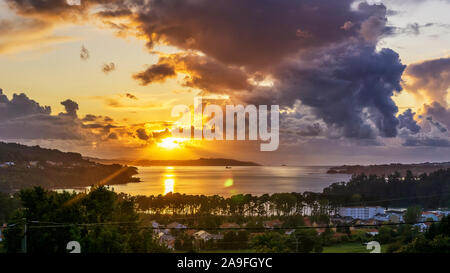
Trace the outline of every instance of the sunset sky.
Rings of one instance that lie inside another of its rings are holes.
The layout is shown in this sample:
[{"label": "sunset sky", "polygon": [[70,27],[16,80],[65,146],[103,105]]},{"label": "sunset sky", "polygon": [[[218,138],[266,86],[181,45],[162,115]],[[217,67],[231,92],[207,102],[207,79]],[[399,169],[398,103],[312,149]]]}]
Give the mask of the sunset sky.
[{"label": "sunset sky", "polygon": [[[0,140],[80,152],[84,155],[103,158],[152,159],[193,159],[201,157],[222,157],[254,161],[265,164],[357,164],[403,162],[450,161],[450,113],[448,93],[450,82],[450,0],[408,0],[362,1],[340,0],[41,0],[0,0],[0,124]],[[194,95],[227,95],[231,104],[280,105],[280,148],[274,152],[260,152],[258,141],[227,141],[173,140],[169,132],[177,118],[171,117],[172,106],[179,104],[193,105]]]}]

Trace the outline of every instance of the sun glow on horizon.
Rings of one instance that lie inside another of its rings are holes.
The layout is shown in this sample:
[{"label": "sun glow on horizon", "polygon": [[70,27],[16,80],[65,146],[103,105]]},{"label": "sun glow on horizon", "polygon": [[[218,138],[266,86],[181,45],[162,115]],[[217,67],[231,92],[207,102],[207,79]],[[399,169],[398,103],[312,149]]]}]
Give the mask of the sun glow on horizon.
[{"label": "sun glow on horizon", "polygon": [[171,149],[180,148],[182,143],[186,140],[182,138],[179,138],[169,137],[163,139],[157,144],[159,148],[160,147],[166,149]]}]

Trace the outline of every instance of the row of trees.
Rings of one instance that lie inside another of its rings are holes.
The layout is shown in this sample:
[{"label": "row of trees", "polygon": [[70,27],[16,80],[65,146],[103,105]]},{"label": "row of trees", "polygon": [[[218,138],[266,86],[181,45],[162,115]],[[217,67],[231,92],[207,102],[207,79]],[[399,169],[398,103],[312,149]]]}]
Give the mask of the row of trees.
[{"label": "row of trees", "polygon": [[245,216],[280,216],[303,215],[327,215],[336,208],[331,205],[321,194],[309,192],[303,193],[276,193],[271,195],[267,194],[256,196],[249,194],[239,194],[227,198],[217,195],[210,196],[200,195],[190,195],[175,193],[170,193],[165,195],[151,196],[136,196],[136,201],[139,211],[151,214],[193,215],[207,215],[230,216],[234,215]]}]

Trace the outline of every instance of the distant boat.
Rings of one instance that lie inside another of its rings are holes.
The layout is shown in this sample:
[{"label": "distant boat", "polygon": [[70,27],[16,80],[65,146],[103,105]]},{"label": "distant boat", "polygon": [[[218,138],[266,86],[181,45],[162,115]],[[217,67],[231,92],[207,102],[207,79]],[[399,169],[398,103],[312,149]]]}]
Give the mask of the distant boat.
[{"label": "distant boat", "polygon": [[226,169],[231,169],[233,167],[229,166],[226,166]]},{"label": "distant boat", "polygon": [[286,164],[282,164],[281,166],[288,166]]}]

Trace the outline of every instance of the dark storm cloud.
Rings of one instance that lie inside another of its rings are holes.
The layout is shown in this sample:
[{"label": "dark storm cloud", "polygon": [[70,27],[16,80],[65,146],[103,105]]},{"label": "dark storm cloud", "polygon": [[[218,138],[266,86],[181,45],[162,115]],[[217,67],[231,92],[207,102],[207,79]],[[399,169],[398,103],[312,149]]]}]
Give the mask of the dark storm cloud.
[{"label": "dark storm cloud", "polygon": [[[141,12],[138,20],[149,39],[149,47],[160,41],[186,49],[199,50],[207,55],[190,62],[175,62],[172,67],[179,63],[188,64],[185,68],[194,79],[198,76],[198,81],[188,80],[186,85],[213,92],[219,89],[207,83],[231,82],[223,77],[224,73],[213,74],[214,66],[206,66],[205,60],[211,60],[221,65],[222,71],[228,71],[229,67],[240,66],[239,72],[230,79],[241,75],[241,86],[230,88],[226,85],[219,85],[221,89],[252,91],[238,97],[245,102],[260,104],[270,103],[291,106],[297,100],[312,108],[315,115],[331,126],[341,130],[343,136],[357,138],[394,137],[397,133],[398,120],[396,114],[398,110],[391,98],[392,94],[401,90],[400,81],[404,68],[395,52],[386,48],[377,52],[375,45],[382,36],[392,34],[394,29],[386,26],[386,8],[382,5],[359,4],[355,9],[350,8],[351,1],[215,1],[213,5],[206,1],[191,1],[169,0],[149,2],[153,8]],[[255,87],[246,81],[255,71],[271,75],[275,82],[274,88]]]},{"label": "dark storm cloud", "polygon": [[[250,103],[258,101],[262,104],[269,102],[283,106],[291,106],[298,100],[310,107],[318,120],[323,120],[328,127],[340,130],[342,136],[364,139],[373,139],[378,136],[389,137],[396,136],[399,122],[396,116],[398,109],[390,97],[401,90],[400,78],[404,68],[395,52],[389,49],[377,50],[376,45],[380,38],[394,33],[395,29],[386,25],[387,8],[383,5],[362,3],[352,7],[354,0],[214,0],[155,0],[105,1],[91,0],[83,2],[78,9],[84,11],[99,4],[96,11],[109,11],[96,14],[108,19],[127,16],[133,22],[129,25],[137,28],[139,35],[147,38],[147,46],[152,51],[157,44],[166,44],[186,51],[180,54],[161,55],[158,63],[133,76],[144,85],[162,81],[179,73],[188,74],[183,80],[183,85],[201,89],[207,92],[227,92],[231,98],[238,97],[241,101]],[[50,13],[66,12],[70,14],[74,11],[61,1],[52,0],[44,4],[39,0],[7,0],[18,4],[16,8],[24,13]],[[275,84],[271,87],[257,86],[256,82],[265,78],[271,79]]]},{"label": "dark storm cloud", "polygon": [[157,64],[153,65],[145,71],[134,76],[136,78],[141,80],[141,84],[145,85],[150,83],[163,81],[167,78],[174,77],[177,72],[190,74],[183,79],[183,86],[198,88],[210,92],[220,92],[240,90],[250,90],[251,86],[248,81],[249,76],[245,71],[238,67],[225,65],[209,57],[192,54],[179,53],[161,57]]},{"label": "dark storm cloud", "polygon": [[412,82],[406,84],[406,88],[412,93],[430,98],[434,101],[446,106],[447,104],[446,99],[447,91],[450,86],[450,58],[441,58],[439,59],[428,60],[420,63],[409,65],[406,71],[406,75],[412,78]]},{"label": "dark storm cloud", "polygon": [[443,133],[447,132],[447,128],[446,128],[440,123],[436,121],[433,121],[433,118],[430,116],[426,118],[430,123],[431,124],[441,132]]},{"label": "dark storm cloud", "polygon": [[111,18],[124,17],[129,16],[133,14],[132,11],[126,8],[120,8],[116,9],[108,10],[101,11],[96,13],[97,16],[104,18]]},{"label": "dark storm cloud", "polygon": [[412,134],[414,134],[418,133],[421,129],[421,128],[414,119],[415,113],[413,113],[411,109],[408,109],[398,116],[399,122],[399,129],[405,128],[409,130]]},{"label": "dark storm cloud", "polygon": [[20,14],[47,14],[49,15],[64,14],[71,11],[79,11],[83,10],[83,6],[73,6],[68,4],[66,0],[50,0],[46,1],[38,0],[6,0],[7,4],[8,3],[17,10],[18,10]]},{"label": "dark storm cloud", "polygon": [[[386,8],[382,5],[369,5],[365,3],[361,3],[356,10],[351,8],[352,0],[331,1],[327,0],[217,0],[213,2],[205,0],[190,1],[178,0],[168,0],[164,1],[150,0],[147,8],[140,9],[137,21],[141,24],[142,30],[149,39],[148,45],[151,49],[156,43],[161,41],[185,49],[193,49],[198,50],[215,59],[226,64],[242,65],[258,69],[279,62],[288,56],[305,49],[318,47],[359,35],[359,31],[366,37],[372,40],[385,31],[385,20]],[[340,28],[349,21],[355,26],[347,30]],[[375,29],[371,33],[369,28],[374,25]]]},{"label": "dark storm cloud", "polygon": [[424,105],[424,111],[427,116],[431,116],[436,120],[444,124],[448,128],[450,128],[450,109],[444,107],[440,104],[438,102],[434,102],[430,105]]},{"label": "dark storm cloud", "polygon": [[315,123],[313,124],[308,124],[305,129],[298,132],[297,133],[298,135],[303,136],[317,136],[321,134],[323,130],[319,123]]},{"label": "dark storm cloud", "polygon": [[42,106],[35,101],[28,98],[24,93],[18,94],[14,94],[12,99],[10,101],[7,96],[3,94],[3,90],[0,88],[0,121],[7,120],[13,118],[23,117],[33,115],[40,114],[47,115],[51,113],[51,108],[48,106]]},{"label": "dark storm cloud", "polygon": [[405,66],[401,64],[398,54],[389,49],[384,49],[378,52],[370,45],[364,44],[354,44],[350,46],[344,45],[333,48],[329,48],[316,52],[312,58],[313,62],[291,62],[278,69],[275,75],[277,81],[274,87],[259,91],[247,96],[248,101],[258,104],[278,104],[291,106],[296,100],[300,100],[304,105],[311,107],[312,111],[317,117],[323,119],[329,126],[340,128],[343,136],[355,138],[373,138],[379,135],[386,137],[395,137],[397,133],[397,126],[399,122],[395,115],[398,109],[391,97],[394,93],[401,91],[400,79]]},{"label": "dark storm cloud", "polygon": [[146,70],[137,74],[133,75],[133,78],[139,80],[142,86],[143,85],[147,85],[151,83],[160,82],[164,81],[167,78],[171,77],[175,77],[176,75],[174,67],[168,64],[162,63],[164,64],[157,64],[153,65]]}]

